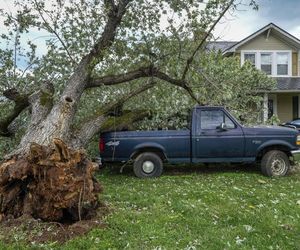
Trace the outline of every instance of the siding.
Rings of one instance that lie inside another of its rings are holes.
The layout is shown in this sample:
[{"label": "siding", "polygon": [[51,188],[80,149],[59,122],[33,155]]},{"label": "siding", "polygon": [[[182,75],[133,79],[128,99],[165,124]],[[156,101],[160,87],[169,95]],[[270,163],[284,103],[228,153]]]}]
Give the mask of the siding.
[{"label": "siding", "polygon": [[293,48],[286,44],[282,41],[278,39],[270,34],[269,38],[267,40],[266,37],[266,33],[264,34],[262,34],[256,37],[245,44],[238,48],[238,51],[243,50],[291,50],[295,51]]},{"label": "siding", "polygon": [[299,76],[300,74],[300,69],[298,53],[295,49],[279,39],[273,36],[272,35],[272,31],[268,39],[266,39],[266,33],[267,35],[266,31],[265,33],[258,36],[248,42],[240,47],[239,47],[235,53],[235,55],[239,55],[240,57],[241,50],[287,50],[292,51],[292,76]]},{"label": "siding", "polygon": [[293,52],[292,55],[292,76],[298,76],[298,54],[297,52]]},{"label": "siding", "polygon": [[293,117],[292,112],[292,96],[297,95],[295,94],[278,94],[277,97],[277,115],[281,122],[286,122],[292,120]]}]

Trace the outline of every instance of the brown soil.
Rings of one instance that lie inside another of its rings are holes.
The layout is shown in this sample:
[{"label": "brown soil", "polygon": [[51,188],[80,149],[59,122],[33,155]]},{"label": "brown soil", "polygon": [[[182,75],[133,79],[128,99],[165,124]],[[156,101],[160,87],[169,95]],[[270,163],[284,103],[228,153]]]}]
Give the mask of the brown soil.
[{"label": "brown soil", "polygon": [[70,224],[66,223],[54,222],[45,222],[39,219],[34,219],[33,217],[26,215],[16,218],[7,218],[1,222],[0,227],[0,239],[4,242],[8,244],[12,242],[19,241],[29,244],[36,245],[46,243],[53,243],[51,242],[63,243],[71,239],[88,233],[91,229],[96,228],[101,228],[105,227],[101,219],[104,213],[102,212],[107,213],[107,207],[100,207],[102,216],[99,214],[92,219],[88,220],[83,220]]},{"label": "brown soil", "polygon": [[40,219],[44,221],[54,221],[58,222],[73,221],[78,221],[93,218],[99,205],[98,196],[101,190],[101,187],[97,180],[93,177],[93,173],[96,169],[96,165],[87,159],[86,155],[80,150],[71,150],[60,139],[54,139],[54,149],[36,144],[32,144],[28,157],[21,157],[15,156],[0,165],[0,220],[5,220],[5,218],[18,218],[24,215],[30,216],[36,219]]}]

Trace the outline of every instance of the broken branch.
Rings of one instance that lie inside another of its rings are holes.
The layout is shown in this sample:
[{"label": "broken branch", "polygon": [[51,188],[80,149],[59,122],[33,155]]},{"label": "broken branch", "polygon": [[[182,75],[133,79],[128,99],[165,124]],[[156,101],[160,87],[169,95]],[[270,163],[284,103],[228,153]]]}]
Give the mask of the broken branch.
[{"label": "broken branch", "polygon": [[215,27],[219,22],[222,17],[224,16],[227,11],[232,5],[234,1],[235,0],[231,0],[228,4],[223,10],[220,14],[218,18],[217,18],[209,29],[205,34],[196,48],[188,59],[181,78],[183,80],[185,79],[190,67],[191,63],[193,62],[194,58],[197,53],[202,47],[206,40],[209,36]]},{"label": "broken branch", "polygon": [[0,136],[9,137],[13,135],[13,132],[9,130],[9,125],[19,116],[21,112],[29,106],[29,102],[28,95],[24,95],[19,93],[15,88],[4,91],[3,95],[10,100],[14,101],[15,104],[13,109],[12,112],[7,115],[7,116],[0,120]]}]

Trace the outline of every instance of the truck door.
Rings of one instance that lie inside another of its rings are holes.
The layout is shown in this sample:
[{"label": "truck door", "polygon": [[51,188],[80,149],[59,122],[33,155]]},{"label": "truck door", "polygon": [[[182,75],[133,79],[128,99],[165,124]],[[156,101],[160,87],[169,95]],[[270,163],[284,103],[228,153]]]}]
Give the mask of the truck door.
[{"label": "truck door", "polygon": [[217,161],[215,162],[230,160],[229,158],[240,158],[244,157],[244,146],[245,144],[243,131],[241,127],[229,116],[223,110],[217,109],[197,109],[194,119],[195,124],[193,133],[192,137],[193,149],[193,161],[196,162],[206,161],[210,162]]}]

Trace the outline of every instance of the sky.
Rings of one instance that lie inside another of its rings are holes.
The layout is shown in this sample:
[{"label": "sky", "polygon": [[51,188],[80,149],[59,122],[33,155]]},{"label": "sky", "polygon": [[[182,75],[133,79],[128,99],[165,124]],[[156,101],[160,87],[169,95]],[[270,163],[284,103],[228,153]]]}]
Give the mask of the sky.
[{"label": "sky", "polygon": [[[278,26],[300,39],[300,0],[256,0],[259,6],[259,10],[257,11],[245,6],[240,6],[238,11],[237,11],[232,15],[226,14],[226,18],[221,21],[216,27],[215,31],[213,32],[214,36],[217,40],[230,41],[239,41],[271,22],[275,23]],[[39,48],[39,52],[43,55],[43,51],[46,51],[45,36],[39,32],[33,30],[23,39],[34,39]],[[14,12],[13,0],[0,0],[0,8],[7,9]],[[4,29],[3,20],[0,19],[0,33]],[[246,2],[251,0],[242,0]],[[4,47],[1,43],[0,46]]]},{"label": "sky", "polygon": [[244,38],[253,33],[264,26],[272,22],[278,26],[300,39],[300,0],[256,0],[259,6],[259,10],[257,11],[244,7],[239,7],[240,10],[236,12],[234,16],[227,15],[226,20],[221,23],[217,25],[214,35],[220,40],[234,41],[238,41]]}]

